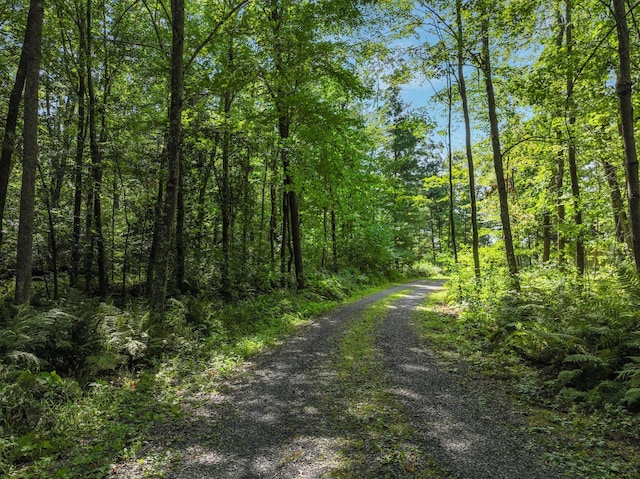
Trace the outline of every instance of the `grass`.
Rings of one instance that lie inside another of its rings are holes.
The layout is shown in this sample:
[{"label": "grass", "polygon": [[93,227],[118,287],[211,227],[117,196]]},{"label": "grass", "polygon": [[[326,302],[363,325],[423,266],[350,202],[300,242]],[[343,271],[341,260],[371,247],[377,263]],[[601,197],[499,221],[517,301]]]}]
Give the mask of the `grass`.
[{"label": "grass", "polygon": [[330,393],[335,415],[335,421],[347,434],[342,446],[342,465],[332,472],[332,477],[345,478],[375,477],[440,478],[448,476],[413,441],[415,431],[390,389],[381,360],[381,354],[375,344],[376,334],[391,305],[403,296],[400,292],[366,309],[341,340],[334,366],[338,376],[334,391]]},{"label": "grass", "polygon": [[432,347],[440,352],[442,357],[453,365],[463,363],[473,372],[487,376],[495,380],[498,386],[506,389],[517,401],[517,405],[528,412],[528,430],[547,450],[546,460],[570,477],[579,477],[583,479],[634,479],[640,476],[640,418],[618,406],[608,406],[601,410],[586,412],[577,407],[566,409],[561,403],[540,395],[542,387],[540,372],[514,354],[508,354],[488,347],[485,335],[478,332],[475,324],[461,319],[459,310],[448,304],[445,290],[430,295],[415,322],[422,336]]}]

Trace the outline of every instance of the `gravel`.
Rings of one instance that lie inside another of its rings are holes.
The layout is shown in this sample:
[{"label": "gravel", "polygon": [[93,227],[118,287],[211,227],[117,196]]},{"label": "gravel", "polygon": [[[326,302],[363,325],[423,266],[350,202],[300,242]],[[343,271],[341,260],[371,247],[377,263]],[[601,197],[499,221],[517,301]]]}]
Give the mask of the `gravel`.
[{"label": "gravel", "polygon": [[[188,422],[157,425],[155,437],[143,450],[136,460],[115,466],[113,478],[128,479],[143,477],[145,464],[160,456],[170,463],[164,476],[172,479],[243,478],[308,478],[333,477],[344,460],[345,431],[336,422],[336,411],[330,394],[336,379],[334,367],[338,341],[363,309],[387,296],[410,288],[410,292],[395,302],[381,328],[377,339],[388,375],[388,383],[416,432],[415,443],[453,477],[475,479],[492,478],[535,479],[560,477],[539,459],[540,454],[524,435],[511,426],[519,421],[517,415],[512,413],[507,398],[497,392],[488,381],[465,376],[463,368],[456,374],[419,340],[410,323],[412,314],[429,293],[440,287],[440,282],[417,281],[372,295],[318,318],[281,346],[257,357],[215,396],[193,398]],[[421,477],[418,470],[401,477]]]},{"label": "gravel", "polygon": [[425,295],[437,288],[441,283],[413,283],[415,289],[391,309],[378,338],[379,347],[384,351],[384,356],[397,399],[413,417],[413,423],[424,449],[455,478],[484,479],[550,479],[561,476],[541,461],[541,450],[516,428],[523,420],[520,413],[511,405],[509,399],[488,380],[468,375],[463,365],[458,364],[453,367],[440,359],[424,342],[420,341],[411,325],[412,312],[423,302]]}]

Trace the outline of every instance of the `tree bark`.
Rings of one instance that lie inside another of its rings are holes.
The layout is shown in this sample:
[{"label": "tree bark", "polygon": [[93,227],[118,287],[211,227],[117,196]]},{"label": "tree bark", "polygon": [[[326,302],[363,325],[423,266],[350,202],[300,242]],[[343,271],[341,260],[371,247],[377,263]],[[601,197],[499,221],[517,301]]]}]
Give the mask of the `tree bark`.
[{"label": "tree bark", "polygon": [[15,300],[17,304],[25,304],[30,301],[33,257],[32,247],[33,243],[35,187],[38,157],[38,95],[41,57],[42,29],[44,13],[44,0],[31,0],[29,10],[23,53],[25,57],[24,117],[23,134],[23,164],[22,183],[20,199],[20,214],[18,236]]},{"label": "tree bark", "polygon": [[550,260],[551,242],[551,217],[550,212],[546,211],[543,216],[543,247],[542,262],[545,263]]},{"label": "tree bark", "polygon": [[[227,90],[222,94],[224,124],[224,128],[222,142],[222,176],[220,186],[220,201],[222,221],[222,257],[221,272],[222,294],[224,298],[231,299],[230,256],[231,238],[232,204],[231,195],[230,172],[231,136],[229,121],[229,115],[231,110],[232,100],[231,92]],[[232,54],[230,49],[229,56],[231,58]]]},{"label": "tree bark", "polygon": [[82,14],[80,14],[78,23],[80,40],[81,44],[79,49],[78,88],[78,101],[77,124],[76,147],[74,170],[74,201],[72,235],[72,244],[70,278],[70,282],[72,286],[77,286],[80,267],[81,212],[82,206],[82,182],[84,166],[84,152],[86,136],[86,131],[85,124],[86,120],[85,103],[86,90],[85,83],[85,75],[86,73],[84,56],[85,52],[85,36],[84,19]]},{"label": "tree bark", "polygon": [[[23,45],[14,83],[10,96],[5,124],[5,128],[0,159],[0,247],[3,243],[3,225],[4,213],[12,164],[12,156],[15,149],[17,123],[20,112],[20,105],[24,88],[26,75],[27,50],[29,49],[29,45],[34,39],[27,35],[28,29],[26,30]],[[30,16],[27,22],[32,21]]]},{"label": "tree bark", "polygon": [[[564,234],[562,231],[566,216],[566,211],[564,201],[564,152],[561,148],[557,153],[556,164],[556,179],[555,183],[556,191],[556,204],[557,210],[558,234],[557,246],[558,254],[558,263],[561,268],[565,261],[566,239]],[[558,138],[561,139],[561,135],[558,131]]]},{"label": "tree bark", "polygon": [[[562,147],[557,151],[556,160],[555,183],[556,205],[556,213],[558,234],[557,241],[558,264],[561,270],[564,268],[566,245],[566,239],[563,231],[566,215],[566,210],[564,202],[564,152]],[[559,52],[561,50],[565,36],[565,23],[559,5],[556,14],[559,29],[556,38],[556,46]],[[562,134],[560,129],[556,129],[555,133],[559,144],[562,144]],[[561,117],[563,113],[560,107],[558,107],[557,116]]]},{"label": "tree bark", "polygon": [[451,124],[453,96],[450,76],[451,72],[449,70],[448,77],[448,120],[447,125],[448,147],[448,170],[449,192],[449,220],[450,226],[451,242],[455,263],[459,262],[458,261],[455,221],[454,214],[454,199],[453,170],[453,157],[451,131]]},{"label": "tree bark", "polygon": [[154,264],[154,275],[151,287],[151,307],[157,321],[162,322],[164,318],[168,271],[168,256],[170,249],[176,214],[180,163],[181,135],[184,78],[183,73],[184,33],[184,0],[172,0],[171,4],[172,22],[171,84],[171,99],[169,113],[169,131],[167,147],[168,160],[167,165],[168,172],[162,216],[156,224],[158,231],[158,241]]},{"label": "tree bark", "polygon": [[518,270],[514,249],[512,237],[508,199],[503,167],[503,162],[499,134],[499,128],[496,110],[495,96],[492,78],[492,71],[490,59],[490,46],[488,28],[488,20],[485,15],[482,22],[482,69],[484,74],[487,96],[494,166],[499,197],[500,207],[500,215],[508,269],[513,281],[515,287],[519,289],[519,284],[517,276]]},{"label": "tree bark", "polygon": [[624,151],[625,166],[632,249],[636,272],[640,276],[640,184],[638,170],[638,162],[635,138],[632,96],[632,84],[629,33],[626,17],[626,9],[624,0],[611,0],[615,19],[618,42],[618,55],[619,65],[616,89],[618,98],[621,121],[621,128]]},{"label": "tree bark", "polygon": [[476,278],[480,278],[479,241],[475,184],[475,175],[472,148],[470,119],[466,86],[463,68],[464,64],[463,51],[463,27],[461,13],[462,9],[461,0],[456,0],[457,47],[458,87],[462,103],[465,128],[465,144],[468,170],[469,180],[469,192],[471,216],[472,234],[472,251],[474,263],[474,272]]},{"label": "tree bark", "polygon": [[184,230],[185,218],[185,214],[184,169],[184,159],[181,153],[180,164],[177,202],[176,223],[176,227],[175,248],[176,252],[175,265],[175,284],[178,291],[184,293],[186,288],[185,280],[186,264],[186,246]]},{"label": "tree bark", "polygon": [[[302,260],[302,255],[298,201],[290,166],[289,152],[286,145],[282,145],[280,153],[284,174],[283,227],[283,248],[280,254],[284,254],[286,240],[290,239],[292,248],[296,280],[298,289],[303,289],[305,285]],[[290,120],[286,117],[280,117],[279,122],[280,139],[285,140],[289,138]],[[287,238],[287,232],[290,233],[290,238]]]},{"label": "tree bark", "polygon": [[[93,223],[91,247],[92,249],[94,241],[97,248],[98,288],[98,293],[101,298],[105,298],[107,291],[107,277],[104,240],[102,226],[101,191],[102,175],[101,152],[97,134],[97,113],[98,108],[93,79],[92,53],[92,19],[91,0],[87,0],[86,47],[87,89],[89,104],[89,136],[92,174],[92,202],[88,207],[93,209]],[[91,260],[86,262],[90,264]]]},{"label": "tree bark", "polygon": [[584,235],[582,229],[582,213],[580,201],[580,192],[575,143],[573,137],[573,126],[576,121],[574,100],[573,69],[572,65],[573,57],[573,43],[572,34],[573,30],[572,15],[572,4],[571,0],[566,0],[566,14],[565,18],[566,24],[565,32],[566,36],[566,46],[567,68],[566,77],[567,85],[566,94],[568,110],[568,159],[574,210],[574,221],[577,230],[576,243],[576,256],[575,261],[577,272],[580,276],[584,275],[585,266]]},{"label": "tree bark", "polygon": [[630,237],[630,232],[626,213],[624,203],[620,189],[615,168],[608,160],[602,158],[606,179],[610,189],[610,194],[613,213],[613,217],[616,231],[616,238],[617,242],[627,245],[629,251],[632,251],[632,245]]}]

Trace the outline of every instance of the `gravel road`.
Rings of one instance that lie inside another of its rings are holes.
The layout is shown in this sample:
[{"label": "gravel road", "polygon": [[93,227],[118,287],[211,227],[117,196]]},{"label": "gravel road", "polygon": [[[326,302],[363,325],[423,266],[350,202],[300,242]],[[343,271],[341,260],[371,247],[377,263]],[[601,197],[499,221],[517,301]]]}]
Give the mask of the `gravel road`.
[{"label": "gravel road", "polygon": [[[512,426],[519,418],[511,410],[507,399],[495,390],[489,382],[465,374],[463,367],[454,372],[420,341],[411,325],[412,314],[430,292],[442,286],[440,281],[415,281],[367,297],[319,318],[278,348],[259,356],[240,374],[226,385],[219,395],[201,400],[197,407],[192,407],[189,422],[158,428],[158,439],[149,445],[147,454],[161,454],[164,447],[174,451],[175,462],[164,477],[175,479],[238,478],[291,478],[358,477],[343,473],[345,434],[336,418],[336,405],[328,391],[333,391],[337,374],[333,365],[340,339],[366,307],[400,291],[406,292],[389,310],[376,338],[387,384],[415,431],[414,443],[443,470],[448,471],[447,477],[475,479],[491,478],[530,479],[560,477],[541,462],[534,446]],[[137,467],[120,467],[117,477],[123,479],[142,477]],[[413,468],[391,477],[436,477]]]}]

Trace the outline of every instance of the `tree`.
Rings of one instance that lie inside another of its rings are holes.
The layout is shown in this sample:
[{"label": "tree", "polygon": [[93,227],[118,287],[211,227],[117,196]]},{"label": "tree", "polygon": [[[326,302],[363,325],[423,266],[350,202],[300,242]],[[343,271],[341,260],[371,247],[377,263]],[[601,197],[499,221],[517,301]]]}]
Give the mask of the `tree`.
[{"label": "tree", "polygon": [[19,304],[29,303],[31,295],[32,261],[32,248],[33,242],[35,186],[38,160],[38,107],[42,33],[42,29],[44,13],[44,0],[31,0],[23,49],[25,58],[24,65],[25,84],[24,99],[23,150],[23,162],[22,185],[20,200],[20,219],[18,237],[15,302]]},{"label": "tree", "polygon": [[627,185],[627,192],[632,249],[636,271],[640,276],[640,182],[638,172],[638,162],[635,138],[632,93],[631,67],[629,33],[626,17],[627,13],[624,0],[612,0],[612,4],[618,42],[618,72],[616,90],[619,102],[619,106]]},{"label": "tree", "polygon": [[465,129],[465,149],[467,161],[469,178],[469,193],[471,214],[472,236],[472,250],[474,265],[474,271],[476,278],[480,278],[479,240],[476,199],[475,173],[472,148],[471,135],[471,129],[466,84],[464,72],[464,59],[463,52],[464,32],[462,20],[462,9],[461,0],[456,0],[456,44],[458,79],[458,88],[462,104]]},{"label": "tree", "polygon": [[572,130],[576,120],[574,100],[574,83],[573,52],[574,44],[573,39],[572,0],[566,0],[565,7],[565,21],[566,49],[567,63],[566,76],[567,80],[566,97],[566,102],[568,110],[567,127],[569,131],[568,148],[567,156],[568,158],[574,209],[574,221],[577,229],[576,244],[576,252],[575,261],[578,274],[583,276],[585,268],[585,256],[582,226],[582,208],[580,204],[580,190],[578,173],[578,169],[576,161],[576,148]]},{"label": "tree", "polygon": [[9,100],[2,146],[2,150],[0,158],[0,246],[2,246],[3,238],[3,223],[5,207],[12,163],[12,157],[15,147],[16,128],[20,111],[19,110],[25,83],[26,73],[28,44],[35,39],[25,34],[22,51],[19,62],[13,86]]},{"label": "tree", "polygon": [[179,185],[182,114],[184,79],[183,73],[184,51],[184,0],[172,0],[171,7],[172,40],[171,61],[170,90],[169,129],[167,147],[167,178],[161,215],[157,220],[156,226],[158,238],[158,242],[153,261],[155,275],[151,286],[150,297],[153,311],[159,318],[163,317],[167,290],[168,260],[175,220]]},{"label": "tree", "polygon": [[481,24],[482,50],[480,64],[485,80],[490,128],[491,132],[491,141],[493,153],[493,159],[500,205],[500,215],[502,226],[502,233],[505,246],[505,250],[509,272],[517,287],[517,280],[518,268],[515,255],[512,236],[507,192],[500,141],[500,136],[492,74],[489,26],[489,10],[484,10],[481,14]]}]

